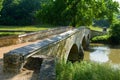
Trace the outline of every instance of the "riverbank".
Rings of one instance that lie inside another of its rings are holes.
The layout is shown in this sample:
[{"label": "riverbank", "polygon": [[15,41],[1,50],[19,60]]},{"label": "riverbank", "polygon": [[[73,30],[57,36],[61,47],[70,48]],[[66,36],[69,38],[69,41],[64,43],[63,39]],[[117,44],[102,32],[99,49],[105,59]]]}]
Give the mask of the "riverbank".
[{"label": "riverbank", "polygon": [[90,49],[87,51],[85,51],[84,56],[84,61],[80,62],[73,63],[73,64],[69,62],[66,64],[62,63],[58,63],[57,66],[57,80],[120,80],[120,60],[119,62],[120,56],[120,46],[112,46],[104,44],[95,43],[93,44],[94,43],[90,44]]},{"label": "riverbank", "polygon": [[119,77],[120,73],[120,69],[116,69],[111,67],[111,65],[107,64],[101,64],[90,62],[84,61],[80,63],[79,62],[73,63],[73,64],[69,62],[67,64],[63,63],[58,63],[57,65],[57,69],[56,67],[57,71],[57,80],[120,80],[120,75]]}]

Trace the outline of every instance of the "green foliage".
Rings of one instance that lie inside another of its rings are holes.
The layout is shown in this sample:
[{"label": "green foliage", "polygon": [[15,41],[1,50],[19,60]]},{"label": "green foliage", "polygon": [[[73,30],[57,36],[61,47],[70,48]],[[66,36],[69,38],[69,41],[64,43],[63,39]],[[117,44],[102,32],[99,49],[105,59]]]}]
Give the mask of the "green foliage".
[{"label": "green foliage", "polygon": [[15,35],[24,34],[26,32],[0,32],[0,37],[11,36]]},{"label": "green foliage", "polygon": [[0,12],[2,8],[2,4],[3,0],[0,0]]},{"label": "green foliage", "polygon": [[118,22],[112,24],[114,25],[111,25],[109,33],[110,37],[109,39],[111,43],[116,44],[120,44],[120,21]]},{"label": "green foliage", "polygon": [[40,4],[39,0],[29,0],[31,1],[27,0],[4,0],[3,3],[3,7],[0,14],[1,15],[0,22],[1,24],[8,25],[23,25],[28,24],[26,25],[30,24],[33,24],[35,19],[35,12],[40,8]]},{"label": "green foliage", "polygon": [[68,21],[65,21],[64,16],[65,15],[62,15],[63,10],[66,8],[66,5],[64,0],[58,0],[52,1],[54,0],[47,0],[49,1],[45,1],[41,2],[41,9],[38,11],[36,16],[38,20],[36,20],[40,23],[44,24],[48,23],[46,24],[52,24],[56,25],[63,24]]},{"label": "green foliage", "polygon": [[93,26],[97,26],[104,27],[109,27],[110,25],[108,21],[109,20],[101,19],[99,20],[94,20],[94,22]]},{"label": "green foliage", "polygon": [[0,2],[0,10],[1,8],[1,3],[3,7],[0,13],[0,24],[7,25],[26,25],[38,23],[39,24],[43,24],[60,25],[71,25],[75,27],[76,26],[85,25],[83,26],[90,25],[91,25],[93,20],[95,19],[99,19],[104,18],[108,20],[110,24],[112,22],[113,18],[115,12],[118,12],[118,8],[119,4],[116,2],[112,0],[76,0],[3,0],[3,5],[1,0]]},{"label": "green foliage", "polygon": [[115,69],[110,66],[111,65],[105,64],[101,64],[89,62],[83,61],[85,62],[78,63],[80,62],[73,63],[73,64],[69,62],[67,64],[63,63],[58,63],[56,68],[57,78],[56,80],[119,80],[120,78],[120,69]]},{"label": "green foliage", "polygon": [[93,38],[92,38],[91,42],[98,43],[108,43],[109,35],[105,35],[101,36],[97,36]]},{"label": "green foliage", "polygon": [[92,16],[90,15],[91,11],[91,8],[87,5],[91,5],[92,3],[91,1],[91,4],[86,1],[74,0],[75,1],[69,0],[59,0],[51,1],[49,0],[49,5],[48,2],[44,2],[41,4],[43,4],[42,8],[37,14],[37,16],[38,20],[42,22],[43,23],[53,24],[64,25],[69,25],[76,26],[78,23],[82,25],[87,25],[91,23],[92,23],[92,18],[91,18]]},{"label": "green foliage", "polygon": [[38,11],[36,16],[41,23],[55,24],[60,25],[71,25],[75,27],[75,26],[86,25],[91,25],[94,18],[95,19],[99,19],[104,18],[108,19],[109,17],[109,21],[111,21],[113,17],[114,16],[112,16],[114,12],[118,12],[118,5],[119,7],[118,3],[111,0],[88,0],[90,1],[82,0],[53,0],[55,1],[51,0],[47,0],[49,1],[44,2],[46,1],[41,2],[42,4],[42,8]]},{"label": "green foliage", "polygon": [[96,26],[90,26],[87,28],[90,28],[90,30],[101,31],[103,31],[103,28]]},{"label": "green foliage", "polygon": [[[99,9],[100,8],[101,11],[100,12],[98,11],[99,13],[96,15],[97,19],[95,17],[95,23],[98,25],[105,27],[105,26],[108,27],[112,24],[115,18],[116,14],[120,13],[119,12],[120,6],[119,8],[119,3],[115,1],[111,0],[101,0],[104,1],[104,2],[100,4],[99,6],[102,4],[102,7],[100,7],[98,8],[99,11]],[[97,10],[96,9],[96,11],[97,11]]]},{"label": "green foliage", "polygon": [[114,17],[114,13],[118,13],[119,11],[119,7],[120,9],[119,4],[119,3],[115,1],[114,2],[111,0],[107,0],[106,3],[106,12],[105,10],[106,16],[110,24],[112,24]]}]

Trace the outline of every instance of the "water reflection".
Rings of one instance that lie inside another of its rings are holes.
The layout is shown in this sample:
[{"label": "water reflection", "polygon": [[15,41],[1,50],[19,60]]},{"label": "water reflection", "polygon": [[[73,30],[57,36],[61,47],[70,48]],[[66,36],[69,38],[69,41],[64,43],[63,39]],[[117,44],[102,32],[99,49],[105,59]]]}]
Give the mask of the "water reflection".
[{"label": "water reflection", "polygon": [[85,58],[84,56],[85,60],[88,60],[96,62],[103,63],[108,62],[114,64],[120,64],[120,46],[117,46],[117,48],[112,46],[111,48],[111,46],[101,45],[102,44],[98,45],[99,44],[95,45],[97,44],[92,44],[90,49],[91,50],[85,53]]},{"label": "water reflection", "polygon": [[100,62],[108,62],[109,61],[109,57],[108,57],[110,50],[108,47],[93,47],[94,51],[95,52],[91,52],[90,55],[90,59],[91,61]]}]

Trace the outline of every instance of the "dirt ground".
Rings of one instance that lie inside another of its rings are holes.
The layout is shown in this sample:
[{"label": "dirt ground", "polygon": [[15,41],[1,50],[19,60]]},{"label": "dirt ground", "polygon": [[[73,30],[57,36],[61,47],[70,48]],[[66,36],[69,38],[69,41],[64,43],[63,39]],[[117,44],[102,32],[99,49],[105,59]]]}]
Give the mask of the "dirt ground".
[{"label": "dirt ground", "polygon": [[[12,50],[26,45],[31,44],[36,42],[26,42],[28,43],[25,43],[14,45],[4,47],[0,47],[0,80],[38,80],[38,72],[37,72],[33,70],[23,69],[24,70],[20,73],[15,75],[14,73],[14,75],[9,73],[3,73],[3,55],[8,52]],[[35,41],[37,42],[39,41]]]}]

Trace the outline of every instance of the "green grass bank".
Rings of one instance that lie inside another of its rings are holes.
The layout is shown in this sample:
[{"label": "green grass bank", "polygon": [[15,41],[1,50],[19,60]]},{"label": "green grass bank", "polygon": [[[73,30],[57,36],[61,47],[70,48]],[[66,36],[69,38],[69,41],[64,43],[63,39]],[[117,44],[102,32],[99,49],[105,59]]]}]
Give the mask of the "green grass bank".
[{"label": "green grass bank", "polygon": [[[0,37],[5,36],[15,35],[24,34],[25,32],[24,31],[35,31],[46,30],[52,28],[56,28],[54,26],[48,25],[37,25],[23,26],[4,26],[0,25],[0,30],[12,30],[16,30],[16,32],[15,31],[13,32],[3,32],[1,31],[0,33]],[[21,30],[22,31],[23,30],[23,32],[17,32],[18,31],[17,30]]]},{"label": "green grass bank", "polygon": [[73,64],[69,62],[67,64],[63,63],[57,63],[56,71],[57,75],[57,79],[55,80],[120,80],[120,69],[116,69],[111,67],[111,65],[107,64],[101,64],[90,62],[82,61],[84,62],[78,63],[80,62],[73,63]]}]

